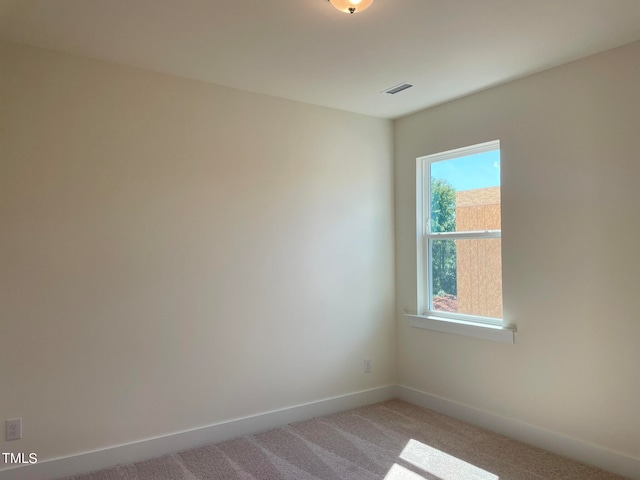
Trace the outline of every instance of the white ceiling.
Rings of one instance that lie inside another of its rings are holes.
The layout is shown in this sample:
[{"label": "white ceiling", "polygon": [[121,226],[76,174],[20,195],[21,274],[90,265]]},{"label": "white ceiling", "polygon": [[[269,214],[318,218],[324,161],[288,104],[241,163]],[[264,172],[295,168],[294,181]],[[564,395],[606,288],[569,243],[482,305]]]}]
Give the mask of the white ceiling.
[{"label": "white ceiling", "polygon": [[[640,39],[640,0],[377,0],[364,12],[350,16],[337,11],[325,0],[0,0],[0,38],[45,48],[87,56],[260,93],[381,117],[396,118],[497,84]],[[416,86],[394,96],[379,92],[405,81]]]}]

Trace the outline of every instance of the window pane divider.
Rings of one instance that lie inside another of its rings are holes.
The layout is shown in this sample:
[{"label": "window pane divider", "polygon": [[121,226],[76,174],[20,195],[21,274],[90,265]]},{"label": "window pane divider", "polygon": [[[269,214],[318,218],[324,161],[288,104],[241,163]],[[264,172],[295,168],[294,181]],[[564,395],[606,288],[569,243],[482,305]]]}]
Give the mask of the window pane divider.
[{"label": "window pane divider", "polygon": [[501,238],[501,230],[488,230],[484,231],[479,231],[457,232],[438,232],[428,233],[424,235],[430,239],[437,239],[441,240],[450,239],[472,239],[495,238]]}]

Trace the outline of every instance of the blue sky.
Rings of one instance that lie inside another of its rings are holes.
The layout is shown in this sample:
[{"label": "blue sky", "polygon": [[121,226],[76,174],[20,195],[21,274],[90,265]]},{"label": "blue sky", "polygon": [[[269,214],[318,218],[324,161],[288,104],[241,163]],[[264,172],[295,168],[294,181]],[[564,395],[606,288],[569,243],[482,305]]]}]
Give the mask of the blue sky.
[{"label": "blue sky", "polygon": [[446,180],[453,185],[456,190],[465,190],[481,188],[500,185],[500,150],[494,150],[492,151],[446,160],[431,163],[431,178]]}]

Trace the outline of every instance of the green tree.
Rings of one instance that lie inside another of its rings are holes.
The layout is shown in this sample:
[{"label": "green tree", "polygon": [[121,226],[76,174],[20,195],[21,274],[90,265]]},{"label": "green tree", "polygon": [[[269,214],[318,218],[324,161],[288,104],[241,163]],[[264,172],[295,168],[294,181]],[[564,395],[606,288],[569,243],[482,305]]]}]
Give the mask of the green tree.
[{"label": "green tree", "polygon": [[[456,245],[454,240],[433,240],[432,245],[432,272],[433,292],[434,296],[442,293],[457,295],[456,260]],[[445,180],[431,178],[431,232],[452,232],[456,230],[456,192],[453,186]]]}]

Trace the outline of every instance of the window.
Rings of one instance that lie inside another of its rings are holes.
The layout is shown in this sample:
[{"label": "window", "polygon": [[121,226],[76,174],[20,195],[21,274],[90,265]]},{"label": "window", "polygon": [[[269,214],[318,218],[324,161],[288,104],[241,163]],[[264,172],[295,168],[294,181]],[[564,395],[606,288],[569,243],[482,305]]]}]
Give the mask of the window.
[{"label": "window", "polygon": [[502,289],[500,151],[499,140],[417,158],[417,241],[418,275],[418,312],[411,324],[428,328],[434,325],[436,330],[452,331],[459,334],[460,325],[469,327],[480,336],[495,336],[513,339],[513,329],[503,329]]}]

